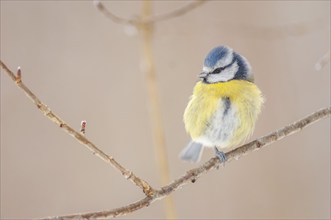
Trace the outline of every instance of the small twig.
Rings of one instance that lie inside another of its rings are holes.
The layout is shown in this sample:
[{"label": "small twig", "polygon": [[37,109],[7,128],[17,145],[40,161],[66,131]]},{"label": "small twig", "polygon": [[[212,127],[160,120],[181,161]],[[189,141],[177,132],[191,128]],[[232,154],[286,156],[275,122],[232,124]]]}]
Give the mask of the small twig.
[{"label": "small twig", "polygon": [[[194,169],[187,171],[186,174],[167,185],[162,187],[160,190],[156,190],[153,197],[147,197],[126,206],[107,211],[95,212],[92,213],[78,214],[63,216],[51,217],[46,219],[68,220],[71,219],[84,219],[107,218],[125,215],[131,213],[136,210],[146,207],[157,200],[159,200],[177,190],[186,184],[193,183],[202,175],[206,173],[210,170],[219,166],[220,162],[217,157],[213,157],[202,165]],[[260,149],[277,141],[283,138],[298,132],[310,125],[318,121],[331,115],[331,106],[311,114],[300,120],[269,134],[239,147],[225,154],[227,158],[226,164],[227,163],[234,159],[238,159],[249,152]]]},{"label": "small twig", "polygon": [[82,134],[73,129],[71,126],[66,123],[58,116],[54,113],[43,103],[40,100],[37,96],[33,94],[29,88],[22,82],[21,77],[21,72],[20,67],[17,76],[0,60],[0,64],[1,66],[12,80],[15,81],[17,86],[21,88],[30,99],[47,118],[56,124],[61,128],[67,133],[73,137],[91,151],[97,156],[107,163],[111,165],[116,169],[121,172],[122,175],[127,179],[128,179],[143,190],[143,191],[147,196],[151,196],[155,193],[153,188],[145,181],[134,174],[130,171],[126,169],[120,164],[111,156],[108,155],[101,150],[94,144],[90,141]]},{"label": "small twig", "polygon": [[114,209],[110,211],[104,211],[89,213],[76,214],[63,216],[59,216],[49,217],[41,219],[39,220],[83,220],[81,219],[87,220],[102,219],[106,219],[112,217],[122,216],[133,212],[148,206],[155,200],[153,197],[146,197],[142,199],[129,205]]}]

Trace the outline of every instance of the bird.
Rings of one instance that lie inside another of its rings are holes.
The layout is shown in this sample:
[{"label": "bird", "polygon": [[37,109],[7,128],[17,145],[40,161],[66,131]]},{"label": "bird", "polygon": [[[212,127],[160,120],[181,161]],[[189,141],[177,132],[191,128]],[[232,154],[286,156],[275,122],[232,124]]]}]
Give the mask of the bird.
[{"label": "bird", "polygon": [[246,58],[227,46],[223,45],[214,48],[209,52],[205,58],[203,65],[202,72],[198,75],[199,79],[194,88],[183,117],[186,131],[191,137],[191,141],[181,152],[179,156],[183,160],[192,162],[196,162],[200,161],[203,149],[207,147],[215,149],[215,153],[223,165],[227,159],[223,150],[232,148],[244,142],[252,133],[257,119],[264,101],[264,98],[261,91],[254,82],[254,77],[251,66]]}]

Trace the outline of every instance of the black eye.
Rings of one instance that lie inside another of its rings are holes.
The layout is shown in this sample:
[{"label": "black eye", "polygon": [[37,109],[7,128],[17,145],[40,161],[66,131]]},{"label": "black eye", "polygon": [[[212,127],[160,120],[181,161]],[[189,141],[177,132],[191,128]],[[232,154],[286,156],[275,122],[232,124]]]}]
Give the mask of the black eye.
[{"label": "black eye", "polygon": [[216,74],[221,72],[221,71],[225,69],[224,67],[219,67],[221,68],[216,68],[212,73],[212,74]]}]

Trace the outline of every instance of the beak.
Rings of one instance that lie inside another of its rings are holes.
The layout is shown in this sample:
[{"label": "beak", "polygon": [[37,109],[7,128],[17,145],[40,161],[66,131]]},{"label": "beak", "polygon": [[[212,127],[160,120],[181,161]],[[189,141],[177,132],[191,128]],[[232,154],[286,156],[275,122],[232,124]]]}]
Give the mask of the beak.
[{"label": "beak", "polygon": [[205,79],[208,75],[208,73],[207,72],[203,72],[201,73],[197,76],[201,79]]}]

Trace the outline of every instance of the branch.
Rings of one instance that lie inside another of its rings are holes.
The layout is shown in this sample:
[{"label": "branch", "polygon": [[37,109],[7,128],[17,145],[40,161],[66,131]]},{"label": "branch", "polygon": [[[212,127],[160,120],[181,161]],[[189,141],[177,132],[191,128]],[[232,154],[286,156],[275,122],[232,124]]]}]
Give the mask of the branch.
[{"label": "branch", "polygon": [[[172,193],[190,182],[193,183],[202,175],[214,168],[218,168],[220,164],[218,157],[213,157],[202,165],[194,169],[187,171],[186,174],[160,189],[155,191],[155,194],[151,197],[146,197],[138,201],[126,206],[108,211],[94,212],[92,213],[78,214],[63,216],[51,217],[46,219],[62,220],[83,219],[107,218],[125,215],[142,208],[147,207],[152,203]],[[277,141],[283,138],[298,132],[310,125],[318,121],[331,115],[331,106],[311,114],[300,120],[284,127],[276,131],[241,146],[225,154],[227,158],[226,164],[227,163],[234,159],[238,159],[249,152],[260,149]]]},{"label": "branch", "polygon": [[56,124],[61,128],[67,133],[73,137],[91,151],[95,155],[97,156],[105,162],[109,164],[119,171],[120,171],[123,176],[127,179],[131,180],[134,184],[141,188],[146,195],[150,196],[154,194],[154,190],[148,183],[137,176],[132,172],[126,169],[111,156],[106,154],[90,141],[81,133],[74,130],[71,126],[64,122],[61,118],[51,111],[51,110],[48,106],[41,102],[39,98],[34,94],[32,92],[22,81],[21,76],[21,70],[19,67],[17,73],[17,77],[0,59],[0,65],[12,80],[15,81],[17,86],[22,89],[25,93],[30,99],[45,116],[50,120]]},{"label": "branch", "polygon": [[[125,177],[129,179],[145,191],[146,197],[129,205],[107,211],[96,212],[63,216],[50,217],[46,219],[84,219],[107,218],[111,217],[122,216],[148,206],[157,200],[159,200],[172,193],[188,183],[194,183],[201,175],[206,174],[209,170],[219,167],[220,162],[217,157],[213,157],[202,165],[194,169],[187,171],[185,175],[175,180],[171,183],[162,187],[158,190],[152,189],[147,183],[136,176],[131,172],[127,170],[117,163],[112,157],[105,154],[78,132],[73,129],[63,122],[64,121],[50,111],[50,109],[39,100],[21,81],[21,72],[19,68],[17,77],[0,59],[0,64],[1,66],[9,76],[16,83],[45,115],[47,117],[84,145],[103,160],[118,169]],[[298,121],[284,127],[278,130],[239,147],[226,153],[227,160],[226,163],[230,162],[233,159],[238,159],[242,156],[252,151],[260,149],[277,141],[283,138],[298,132],[310,125],[318,121],[331,115],[331,107],[328,107],[315,112]]]},{"label": "branch", "polygon": [[147,18],[142,19],[142,18],[129,19],[121,18],[114,14],[109,10],[98,0],[94,0],[94,3],[98,10],[108,18],[114,22],[114,23],[123,24],[138,25],[144,23],[152,23],[162,21],[181,16],[189,12],[207,2],[209,0],[198,0],[191,2],[183,7],[167,13],[159,15],[151,16]]},{"label": "branch", "polygon": [[[162,117],[162,110],[160,102],[160,95],[159,95],[156,70],[156,66],[154,58],[153,49],[153,37],[154,31],[152,22],[144,22],[146,23],[141,23],[141,25],[137,27],[141,36],[141,46],[142,52],[141,67],[141,71],[145,76],[145,78],[150,108],[151,109],[150,114],[151,127],[154,145],[154,149],[156,158],[156,163],[159,169],[160,180],[161,186],[167,184],[171,181],[169,169],[169,164],[167,154],[167,148],[165,140],[165,135],[163,122]],[[167,219],[177,219],[176,208],[174,201],[172,196],[168,196],[164,201],[164,206]],[[142,8],[141,17],[142,21],[147,21],[152,15],[152,2],[148,0],[144,0],[142,3]]]}]

